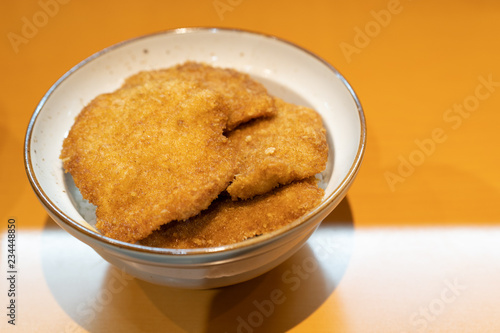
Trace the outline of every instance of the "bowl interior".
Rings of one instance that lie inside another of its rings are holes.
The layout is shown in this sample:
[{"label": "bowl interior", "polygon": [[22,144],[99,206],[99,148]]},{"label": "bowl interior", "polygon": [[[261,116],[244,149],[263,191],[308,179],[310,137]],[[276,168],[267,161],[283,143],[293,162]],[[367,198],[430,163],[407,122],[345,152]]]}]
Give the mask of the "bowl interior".
[{"label": "bowl interior", "polygon": [[82,200],[70,177],[64,173],[59,156],[64,139],[81,109],[95,97],[100,94],[113,91],[120,87],[125,78],[139,71],[168,67],[188,60],[205,62],[215,66],[230,67],[247,73],[265,85],[270,93],[292,103],[308,106],[318,111],[321,115],[328,133],[330,152],[327,168],[322,174],[322,186],[325,190],[324,202],[328,202],[352,181],[353,174],[359,165],[364,147],[365,132],[363,115],[356,97],[341,75],[325,62],[308,52],[289,43],[272,37],[242,31],[218,29],[181,29],[142,37],[113,46],[94,55],[72,69],[52,87],[39,104],[28,129],[26,161],[29,175],[41,199],[66,220],[94,231],[93,207]]}]

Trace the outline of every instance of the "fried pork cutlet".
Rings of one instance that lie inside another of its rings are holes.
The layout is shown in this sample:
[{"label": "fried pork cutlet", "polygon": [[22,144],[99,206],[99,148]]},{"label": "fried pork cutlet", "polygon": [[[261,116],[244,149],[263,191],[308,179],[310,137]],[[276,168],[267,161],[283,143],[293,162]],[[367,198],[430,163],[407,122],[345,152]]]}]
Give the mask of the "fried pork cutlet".
[{"label": "fried pork cutlet", "polygon": [[328,149],[326,139],[326,133],[320,116],[312,109],[287,103],[276,97],[277,114],[273,116],[261,119],[257,119],[247,124],[242,125],[227,135],[234,146],[239,162],[238,172],[235,179],[227,189],[233,200],[250,198],[256,195],[265,193],[277,186],[285,184],[312,176],[324,170],[328,156]]},{"label": "fried pork cutlet", "polygon": [[204,209],[225,189],[235,173],[230,145],[223,133],[226,127],[228,116],[220,95],[191,82],[172,79],[168,81],[150,81],[122,88],[112,93],[100,95],[83,109],[64,142],[61,156],[65,170],[71,174],[83,197],[96,206],[97,227],[104,235],[122,241],[133,242],[145,237],[160,226],[173,220],[184,220],[197,214]]},{"label": "fried pork cutlet", "polygon": [[226,68],[214,67],[203,63],[191,62],[186,63],[164,69],[149,71],[144,71],[130,77],[125,81],[125,86],[131,86],[143,83],[152,80],[169,80],[173,79],[193,81],[205,88],[214,90],[223,96],[224,103],[226,103],[230,112],[226,130],[231,130],[240,124],[261,116],[269,116],[275,112],[274,101],[263,85],[251,78],[248,74],[242,73],[232,69]]},{"label": "fried pork cutlet", "polygon": [[274,231],[292,222],[310,211],[319,204],[324,194],[323,190],[317,187],[315,178],[311,177],[276,189],[273,191],[249,200],[233,201],[228,197],[214,201],[209,209],[194,217],[185,221],[175,221],[163,226],[146,238],[140,241],[139,244],[154,247],[187,249],[191,248],[214,247],[235,243],[257,236]]}]

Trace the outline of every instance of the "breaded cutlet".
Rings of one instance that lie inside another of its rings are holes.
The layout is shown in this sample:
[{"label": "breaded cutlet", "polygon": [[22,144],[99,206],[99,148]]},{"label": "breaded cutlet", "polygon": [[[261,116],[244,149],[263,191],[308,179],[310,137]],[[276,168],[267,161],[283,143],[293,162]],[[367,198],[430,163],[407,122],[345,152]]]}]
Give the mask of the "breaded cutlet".
[{"label": "breaded cutlet", "polygon": [[273,116],[257,119],[242,125],[228,134],[238,160],[238,170],[234,180],[227,189],[233,200],[250,198],[256,195],[265,193],[278,186],[309,177],[321,172],[325,169],[328,156],[328,148],[326,138],[326,132],[319,114],[312,109],[288,103],[276,97],[275,104],[278,112]]},{"label": "breaded cutlet", "polygon": [[310,211],[321,202],[324,191],[317,186],[315,177],[306,179],[283,186],[265,194],[249,200],[232,201],[229,197],[218,199],[212,203],[209,209],[194,217],[185,221],[175,221],[165,225],[146,238],[138,242],[138,244],[155,247],[184,249],[222,246],[238,242],[267,233],[274,231],[294,221]]},{"label": "breaded cutlet", "polygon": [[235,163],[228,140],[223,134],[228,121],[228,111],[219,94],[192,82],[172,79],[167,81],[152,80],[121,88],[114,92],[100,95],[89,103],[78,116],[63,145],[61,156],[65,170],[71,174],[83,197],[96,206],[97,229],[107,236],[121,241],[134,242],[147,236],[160,226],[173,220],[184,220],[197,214],[208,207],[213,200],[225,189],[235,173]]},{"label": "breaded cutlet", "polygon": [[131,86],[154,80],[172,80],[193,81],[205,88],[214,90],[223,96],[223,102],[226,103],[229,110],[229,117],[226,129],[228,131],[233,129],[240,124],[259,117],[272,115],[275,111],[274,101],[262,84],[253,79],[247,74],[228,68],[216,67],[203,63],[189,61],[182,64],[167,68],[157,70],[145,71],[140,72],[128,78],[125,82],[124,86]]}]

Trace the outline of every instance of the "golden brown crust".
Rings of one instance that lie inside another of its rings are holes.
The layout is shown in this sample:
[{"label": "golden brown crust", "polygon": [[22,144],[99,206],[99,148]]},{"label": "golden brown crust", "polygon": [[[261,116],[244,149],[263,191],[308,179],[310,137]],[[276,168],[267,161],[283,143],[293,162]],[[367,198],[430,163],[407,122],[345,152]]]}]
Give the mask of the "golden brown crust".
[{"label": "golden brown crust", "polygon": [[183,220],[195,215],[208,206],[228,184],[234,175],[234,162],[227,139],[223,134],[227,121],[227,111],[219,95],[192,82],[170,81],[151,81],[131,86],[125,86],[115,92],[98,96],[79,114],[68,136],[64,141],[61,157],[65,170],[71,173],[77,186],[85,199],[97,206],[97,228],[105,235],[119,240],[132,242],[145,237],[162,224],[175,220]]},{"label": "golden brown crust", "polygon": [[273,116],[255,120],[230,132],[228,136],[235,149],[239,162],[238,173],[232,183],[227,190],[234,200],[251,198],[255,195],[266,193],[281,184],[285,184],[312,176],[324,170],[328,156],[328,150],[325,130],[320,116],[312,109],[287,103],[276,97],[277,114]]},{"label": "golden brown crust", "polygon": [[[83,197],[96,206],[97,227],[105,236],[128,242],[136,242],[148,237],[142,243],[146,245],[181,248],[217,246],[233,243],[278,229],[301,216],[318,204],[323,194],[311,176],[324,170],[328,153],[325,131],[320,117],[314,110],[290,104],[269,95],[264,87],[247,75],[231,69],[218,68],[199,63],[189,62],[166,69],[141,72],[128,78],[119,90],[98,96],[82,110],[64,142],[61,157],[65,170],[71,174]],[[232,198],[219,199],[211,206],[212,201],[226,188]],[[278,185],[293,183],[274,190]],[[235,202],[238,198],[247,199],[255,199]],[[161,232],[152,233],[162,227]]]},{"label": "golden brown crust", "polygon": [[276,189],[264,195],[248,200],[233,201],[228,197],[219,199],[212,204],[209,209],[186,221],[175,221],[163,226],[148,237],[140,241],[139,244],[153,247],[174,248],[183,248],[183,249],[221,246],[238,242],[257,236],[274,231],[292,222],[310,211],[321,202],[324,192],[316,185],[316,180],[312,177]]},{"label": "golden brown crust", "polygon": [[186,63],[164,69],[149,71],[144,71],[130,77],[125,81],[125,86],[131,86],[154,80],[168,80],[175,79],[185,81],[193,81],[205,88],[213,90],[221,94],[229,110],[229,117],[226,130],[231,130],[240,124],[261,116],[269,116],[275,112],[274,101],[263,85],[251,78],[248,74],[242,73],[232,69],[216,67],[201,63],[187,61]]}]

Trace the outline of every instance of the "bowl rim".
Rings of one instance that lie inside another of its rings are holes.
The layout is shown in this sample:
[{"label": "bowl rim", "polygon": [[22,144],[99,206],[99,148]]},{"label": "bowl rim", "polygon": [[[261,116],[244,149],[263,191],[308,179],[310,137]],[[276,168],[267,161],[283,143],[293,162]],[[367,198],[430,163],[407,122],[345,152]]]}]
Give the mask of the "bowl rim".
[{"label": "bowl rim", "polygon": [[[138,252],[145,254],[158,254],[165,256],[208,255],[212,253],[228,252],[234,250],[245,250],[254,245],[264,245],[279,236],[289,233],[294,229],[305,224],[304,221],[318,216],[329,206],[335,203],[335,201],[343,196],[351,185],[361,165],[365,150],[367,133],[365,115],[359,99],[351,86],[342,74],[328,62],[314,53],[294,43],[274,35],[244,29],[219,27],[185,27],[165,30],[147,34],[125,40],[107,47],[95,53],[78,63],[58,79],[48,90],[40,100],[31,117],[26,132],[24,146],[24,163],[29,182],[38,198],[51,214],[71,229],[106,245],[127,251]],[[346,175],[337,188],[317,206],[310,212],[286,226],[272,232],[236,243],[215,247],[187,249],[159,248],[129,243],[113,239],[91,230],[85,227],[62,212],[52,201],[42,188],[35,175],[31,157],[31,140],[35,123],[46,102],[59,85],[80,68],[102,55],[122,46],[139,40],[153,37],[157,35],[200,33],[198,32],[219,33],[244,33],[274,40],[288,45],[311,56],[322,63],[339,78],[350,94],[356,106],[360,122],[360,137],[354,161]]]}]

